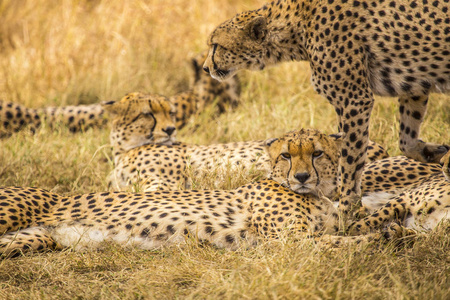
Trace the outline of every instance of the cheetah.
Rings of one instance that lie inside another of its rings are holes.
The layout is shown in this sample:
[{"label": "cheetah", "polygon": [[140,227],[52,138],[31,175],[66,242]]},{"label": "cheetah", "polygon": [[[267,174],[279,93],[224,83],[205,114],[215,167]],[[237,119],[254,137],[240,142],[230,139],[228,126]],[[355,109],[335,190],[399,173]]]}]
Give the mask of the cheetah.
[{"label": "cheetah", "polygon": [[[27,250],[59,249],[72,246],[75,250],[99,248],[104,240],[122,245],[150,249],[177,243],[182,243],[188,238],[209,242],[219,247],[231,249],[252,246],[262,238],[275,238],[285,231],[291,233],[295,238],[318,237],[323,234],[333,234],[339,231],[339,218],[337,209],[329,199],[323,196],[315,196],[325,187],[323,183],[334,184],[338,169],[338,149],[342,135],[328,136],[314,130],[301,130],[286,134],[280,138],[268,140],[267,145],[275,177],[246,185],[230,191],[205,190],[173,191],[159,191],[144,193],[106,192],[64,197],[42,189],[13,187],[0,188],[0,230],[0,254],[11,255]],[[298,183],[298,174],[304,174],[304,165],[312,162],[319,180],[307,187]],[[362,237],[327,237],[326,241],[337,244],[342,242],[380,240],[383,234],[373,234]],[[306,188],[311,192],[306,194],[296,193]]]},{"label": "cheetah", "polygon": [[[141,188],[146,191],[184,189],[189,188],[184,172],[187,167],[195,168],[199,173],[209,170],[222,163],[222,167],[232,164],[241,168],[263,170],[262,177],[269,177],[280,183],[285,187],[294,190],[298,193],[314,193],[314,185],[319,186],[322,194],[331,199],[337,199],[337,173],[331,173],[324,179],[327,168],[320,165],[315,165],[310,162],[301,161],[304,172],[295,174],[295,179],[286,179],[283,169],[271,168],[273,164],[280,165],[281,163],[271,161],[266,145],[272,140],[223,144],[203,146],[175,143],[170,139],[174,137],[167,134],[167,127],[163,126],[163,130],[154,130],[161,133],[162,138],[157,138],[157,144],[153,144],[153,137],[146,141],[146,128],[154,127],[145,123],[141,123],[143,130],[129,120],[143,121],[135,118],[144,107],[153,107],[155,121],[165,116],[170,125],[170,107],[166,106],[165,113],[155,113],[157,105],[149,105],[145,103],[139,107],[132,107],[136,97],[123,98],[122,103],[112,103],[110,114],[118,116],[111,132],[111,142],[114,147],[115,162],[116,166],[110,177],[110,181],[115,189],[119,190],[129,187],[131,183],[141,182]],[[420,196],[412,191],[422,192],[426,187],[445,180],[441,167],[437,164],[430,164],[419,162],[404,156],[394,157],[377,157],[384,149],[374,143],[374,161],[366,163],[362,176],[362,196],[363,212],[372,214],[386,205],[394,198],[404,201],[420,201]],[[448,177],[448,158],[450,154],[446,154],[443,160],[444,175]],[[324,169],[324,173],[319,176],[314,172],[316,168]],[[327,159],[326,164],[332,164],[333,159]],[[319,151],[313,155],[319,156],[324,154]],[[330,170],[335,170],[338,166],[333,166]],[[410,194],[410,198],[405,197]],[[297,170],[301,167],[296,166]]]},{"label": "cheetah", "polygon": [[103,109],[109,113],[112,117],[111,125],[116,129],[111,134],[111,140],[119,140],[115,145],[115,151],[120,152],[125,152],[139,146],[150,144],[162,144],[172,145],[176,140],[177,131],[175,125],[175,116],[176,112],[173,103],[167,98],[163,96],[154,94],[145,94],[136,92],[125,95],[120,101],[109,101],[101,103]]},{"label": "cheetah", "polygon": [[399,147],[405,155],[423,162],[437,162],[449,150],[449,146],[426,143],[419,139],[421,124],[425,115],[429,94],[433,92],[444,93],[450,91],[450,1],[408,0],[387,1],[341,0],[279,0],[267,4],[259,9],[243,12],[218,26],[208,38],[209,52],[203,69],[219,81],[231,77],[241,69],[258,70],[285,61],[308,61],[312,71],[311,80],[315,90],[333,105],[338,116],[339,131],[347,134],[341,152],[341,208],[344,214],[355,210],[360,205],[361,185],[361,176],[364,166],[369,133],[369,121],[375,95],[399,97],[400,125]]},{"label": "cheetah", "polygon": [[[166,139],[154,141],[154,135],[148,135],[147,128],[153,128],[139,119],[135,119],[135,115],[141,108],[140,102],[130,102],[131,96],[123,98],[127,105],[120,104],[104,105],[104,109],[111,115],[112,125],[110,136],[110,143],[113,148],[114,163],[115,167],[108,178],[110,190],[123,190],[131,188],[135,191],[152,191],[160,189],[170,190],[191,188],[191,182],[187,180],[186,171],[190,169],[197,177],[209,176],[212,169],[215,173],[217,184],[221,182],[226,171],[243,171],[256,178],[268,177],[270,170],[270,159],[263,140],[209,145],[197,145],[175,142],[176,132],[167,132],[175,127],[163,129],[159,134]],[[384,158],[389,156],[386,150],[376,142],[370,142],[368,160],[375,160]],[[160,124],[167,124],[167,114],[170,114],[170,109],[167,105],[165,114],[153,114],[158,125],[158,117],[166,118]],[[305,181],[312,181],[314,178],[305,178]],[[133,103],[137,103],[135,108]]]},{"label": "cheetah", "polygon": [[[13,133],[26,128],[33,133],[40,127],[43,121],[53,128],[60,126],[67,126],[71,132],[77,132],[86,130],[89,128],[101,128],[108,123],[108,117],[103,108],[101,102],[96,104],[58,107],[48,107],[32,109],[19,104],[0,100],[0,138],[10,137]],[[239,104],[240,91],[241,85],[238,77],[229,79],[224,82],[220,82],[212,78],[202,70],[202,65],[208,52],[197,54],[191,61],[191,66],[193,74],[189,90],[175,95],[168,98],[176,107],[176,125],[177,129],[181,129],[196,115],[200,113],[209,105],[216,104],[218,108],[216,113],[222,113],[234,109]]]},{"label": "cheetah", "polygon": [[402,190],[388,198],[385,204],[374,211],[368,216],[351,224],[348,229],[349,234],[358,235],[367,233],[382,228],[388,224],[392,227],[392,222],[398,223],[396,230],[397,232],[402,231],[410,235],[420,232],[426,232],[431,230],[440,224],[450,219],[450,182],[448,178],[450,154],[443,156],[443,162],[442,173],[428,174],[422,180],[422,182],[416,182],[406,189]]},{"label": "cheetah", "polygon": [[86,130],[89,128],[100,128],[107,124],[107,119],[100,104],[83,105],[56,107],[48,107],[33,109],[24,106],[17,103],[9,102],[0,100],[0,138],[10,137],[13,133],[26,128],[33,133],[39,128],[44,120],[48,124],[53,128],[60,126],[67,126],[70,132],[77,132]]},{"label": "cheetah", "polygon": [[420,188],[436,178],[444,179],[442,168],[439,164],[431,164],[419,162],[405,156],[395,156],[371,162],[365,165],[362,176],[362,201],[363,207],[360,212],[364,214],[371,213],[385,205],[393,197],[409,190]]}]

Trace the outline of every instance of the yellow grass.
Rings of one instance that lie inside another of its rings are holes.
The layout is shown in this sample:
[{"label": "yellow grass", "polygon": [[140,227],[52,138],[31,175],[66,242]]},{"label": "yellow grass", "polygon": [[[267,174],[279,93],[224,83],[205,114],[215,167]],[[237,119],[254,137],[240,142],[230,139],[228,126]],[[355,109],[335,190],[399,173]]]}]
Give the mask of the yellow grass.
[{"label": "yellow grass", "polygon": [[[450,241],[447,225],[438,231],[420,239],[413,246],[399,247],[374,245],[361,249],[347,248],[331,251],[320,250],[309,241],[294,242],[288,239],[266,243],[253,249],[231,252],[191,242],[186,245],[154,251],[133,250],[110,246],[99,252],[74,253],[69,250],[58,253],[34,254],[0,262],[0,299],[47,299],[78,298],[101,299],[184,298],[213,298],[238,299],[242,298],[371,299],[450,299]],[[187,58],[205,49],[207,36],[219,23],[241,11],[262,6],[262,1],[174,0],[103,0],[2,0],[0,6],[0,98],[34,107],[88,103],[118,99],[127,92],[140,91],[172,95],[187,88],[191,76]],[[242,72],[242,103],[236,111],[212,120],[206,113],[196,120],[197,131],[192,124],[178,133],[180,140],[203,144],[275,137],[289,130],[301,127],[315,127],[331,134],[337,129],[334,109],[314,92],[309,82],[309,66],[305,63],[288,63],[258,73]],[[73,135],[63,128],[54,132],[44,127],[34,135],[20,133],[7,140],[0,140],[0,185],[39,186],[65,195],[106,190],[106,176],[112,168],[111,152],[108,146],[108,130],[90,130],[84,134]],[[398,154],[398,106],[395,99],[378,97],[371,123],[371,138],[385,146],[391,154]],[[433,94],[421,136],[426,140],[442,143],[450,143],[450,96]],[[250,179],[240,175],[227,177],[224,188],[232,188]],[[197,179],[196,187],[207,188],[215,181]]]}]

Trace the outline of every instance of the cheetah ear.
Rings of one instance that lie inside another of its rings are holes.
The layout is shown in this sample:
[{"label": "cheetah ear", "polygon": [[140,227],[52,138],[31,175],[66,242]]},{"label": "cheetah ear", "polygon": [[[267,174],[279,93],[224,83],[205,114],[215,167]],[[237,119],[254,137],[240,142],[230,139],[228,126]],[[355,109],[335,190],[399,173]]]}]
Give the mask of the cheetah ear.
[{"label": "cheetah ear", "polygon": [[267,146],[265,147],[270,147],[274,142],[278,140],[278,138],[271,138],[266,140],[265,139],[264,144]]},{"label": "cheetah ear", "polygon": [[198,58],[193,58],[191,61],[194,73],[194,83],[198,82],[200,79],[201,72],[203,72],[202,66],[200,65],[197,59]]},{"label": "cheetah ear", "polygon": [[259,41],[263,41],[267,33],[267,25],[266,18],[262,16],[258,16],[250,21],[246,26],[245,29],[248,35],[254,40]]},{"label": "cheetah ear", "polygon": [[196,72],[201,69],[200,68],[200,67],[196,58],[193,58],[191,61],[194,71]]},{"label": "cheetah ear", "polygon": [[339,132],[335,134],[330,134],[329,137],[335,142],[339,149],[340,147],[342,142],[345,136],[345,133],[343,132]]}]

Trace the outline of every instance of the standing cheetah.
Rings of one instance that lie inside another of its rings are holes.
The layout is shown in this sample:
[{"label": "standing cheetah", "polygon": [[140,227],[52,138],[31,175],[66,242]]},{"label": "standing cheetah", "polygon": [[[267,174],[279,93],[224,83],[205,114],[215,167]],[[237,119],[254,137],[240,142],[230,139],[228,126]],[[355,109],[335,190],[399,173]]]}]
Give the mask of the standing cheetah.
[{"label": "standing cheetah", "polygon": [[442,93],[450,91],[450,0],[412,0],[381,1],[347,0],[279,0],[267,4],[259,9],[241,13],[220,25],[213,31],[208,40],[210,51],[203,68],[215,78],[223,81],[242,69],[261,70],[267,66],[286,61],[309,61],[312,72],[311,81],[316,91],[327,99],[334,107],[339,119],[339,131],[346,133],[340,160],[341,170],[341,208],[345,212],[358,205],[361,192],[361,173],[363,169],[368,141],[370,116],[374,101],[374,94],[399,97],[400,109],[400,148],[407,156],[425,162],[437,162],[449,150],[448,146],[426,143],[419,139],[421,123],[425,115],[429,93],[434,92]]}]

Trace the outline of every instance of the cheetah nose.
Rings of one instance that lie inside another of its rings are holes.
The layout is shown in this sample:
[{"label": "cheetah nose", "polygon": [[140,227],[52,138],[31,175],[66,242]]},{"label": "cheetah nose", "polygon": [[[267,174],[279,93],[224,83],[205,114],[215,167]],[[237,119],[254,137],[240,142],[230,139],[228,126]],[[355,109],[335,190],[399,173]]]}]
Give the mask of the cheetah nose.
[{"label": "cheetah nose", "polygon": [[168,126],[164,129],[161,130],[167,134],[167,135],[171,136],[176,129],[174,126]]},{"label": "cheetah nose", "polygon": [[209,74],[210,72],[209,68],[206,66],[204,66],[203,69],[205,72]]},{"label": "cheetah nose", "polygon": [[295,177],[300,183],[305,183],[306,181],[310,176],[311,175],[305,172],[303,173],[299,173],[295,174],[294,178]]}]

